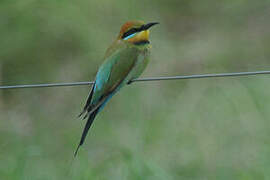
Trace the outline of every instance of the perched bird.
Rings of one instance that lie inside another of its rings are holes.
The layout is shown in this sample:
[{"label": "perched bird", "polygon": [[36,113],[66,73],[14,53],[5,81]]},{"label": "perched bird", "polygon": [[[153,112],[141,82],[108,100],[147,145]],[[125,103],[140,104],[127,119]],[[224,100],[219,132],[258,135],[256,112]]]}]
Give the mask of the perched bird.
[{"label": "perched bird", "polygon": [[76,150],[74,155],[76,155],[80,146],[83,144],[90,127],[94,120],[97,114],[103,109],[105,105],[118,90],[122,87],[127,84],[133,79],[138,78],[144,70],[147,65],[149,61],[149,52],[150,48],[149,35],[149,28],[159,23],[156,22],[150,23],[145,24],[144,22],[140,21],[129,21],[124,24],[121,28],[120,32],[117,38],[107,50],[104,59],[104,63],[100,67],[96,75],[95,81],[82,112],[79,116],[81,116],[85,114],[84,118],[88,118],[85,126],[78,146]]}]

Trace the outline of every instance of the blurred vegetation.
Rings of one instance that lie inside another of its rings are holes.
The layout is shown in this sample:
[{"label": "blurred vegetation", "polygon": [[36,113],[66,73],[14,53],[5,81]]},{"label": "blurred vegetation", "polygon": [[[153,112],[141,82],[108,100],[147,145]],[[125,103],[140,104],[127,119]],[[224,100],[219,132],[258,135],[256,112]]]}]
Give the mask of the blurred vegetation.
[{"label": "blurred vegetation", "polygon": [[[189,180],[216,179],[224,180],[231,179],[243,180],[260,179],[270,179],[270,90],[269,76],[189,80],[163,82],[136,83],[125,88],[115,96],[95,121],[85,144],[79,152],[77,159],[73,159],[73,153],[79,140],[84,123],[76,118],[82,107],[88,94],[90,87],[73,87],[9,90],[0,91],[0,179],[39,180],[74,179],[137,179],[185,179]],[[148,22],[159,21],[160,25],[152,29],[151,37],[152,47],[152,60],[143,76],[153,76],[264,70],[270,70],[270,0],[236,0],[217,1],[209,0],[200,1],[190,0],[115,1],[103,0],[89,1],[15,0],[0,0],[0,81],[2,85],[32,83],[85,81],[93,80],[106,48],[116,37],[121,25],[127,20],[138,19]]]}]

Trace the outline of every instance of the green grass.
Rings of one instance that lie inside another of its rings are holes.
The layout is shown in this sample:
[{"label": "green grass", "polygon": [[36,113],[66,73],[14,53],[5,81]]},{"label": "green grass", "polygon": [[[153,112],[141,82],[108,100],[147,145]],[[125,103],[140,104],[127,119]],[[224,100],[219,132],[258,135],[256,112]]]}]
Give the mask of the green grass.
[{"label": "green grass", "polygon": [[[71,87],[10,90],[0,91],[0,179],[24,180],[93,179],[104,180],[135,179],[159,180],[168,179],[202,180],[217,179],[221,180],[234,179],[241,180],[270,179],[270,120],[269,75],[262,76],[230,78],[148,82],[135,83],[122,89],[98,116],[83,146],[74,160],[73,155],[81,134],[85,122],[77,119],[89,91],[90,87]],[[194,0],[148,1],[86,1],[82,0],[75,3],[62,1],[44,1],[36,2],[31,0],[19,1],[0,1],[0,32],[1,38],[0,49],[0,84],[14,84],[52,82],[64,82],[93,80],[106,48],[116,36],[122,23],[131,19],[141,19],[147,21],[159,21],[160,25],[152,29],[151,35],[152,49],[152,60],[143,76],[181,75],[190,74],[266,70],[270,67],[270,56],[269,15],[270,3],[266,1],[226,1],[214,2],[210,0],[199,2]]]}]

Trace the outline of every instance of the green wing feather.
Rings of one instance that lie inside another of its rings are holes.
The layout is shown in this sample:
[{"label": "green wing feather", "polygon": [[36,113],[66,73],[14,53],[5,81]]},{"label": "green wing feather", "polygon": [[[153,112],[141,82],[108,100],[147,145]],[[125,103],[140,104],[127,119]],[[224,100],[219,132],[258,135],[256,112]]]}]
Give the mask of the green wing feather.
[{"label": "green wing feather", "polygon": [[90,127],[94,119],[97,114],[104,106],[109,99],[124,85],[134,78],[136,78],[142,73],[148,62],[148,46],[143,47],[139,47],[122,42],[115,42],[112,47],[108,49],[106,54],[104,63],[100,67],[96,76],[96,79],[83,111],[80,115],[86,112],[86,116],[84,117],[89,117],[86,124],[79,144],[75,153],[76,155],[79,148],[84,142],[85,138]]}]

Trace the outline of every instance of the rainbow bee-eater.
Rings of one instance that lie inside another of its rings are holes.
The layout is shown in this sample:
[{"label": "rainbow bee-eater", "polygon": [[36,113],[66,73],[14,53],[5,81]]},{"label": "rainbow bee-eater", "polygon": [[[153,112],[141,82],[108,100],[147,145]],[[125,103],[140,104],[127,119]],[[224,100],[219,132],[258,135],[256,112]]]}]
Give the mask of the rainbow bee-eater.
[{"label": "rainbow bee-eater", "polygon": [[84,118],[88,118],[85,126],[78,146],[75,152],[76,157],[79,147],[83,144],[90,127],[94,120],[96,116],[104,107],[106,103],[110,100],[113,95],[132,80],[139,77],[146,67],[149,61],[150,46],[149,37],[149,28],[159,23],[156,22],[144,24],[146,23],[139,21],[129,21],[124,24],[121,28],[120,32],[117,38],[107,50],[104,58],[104,62],[99,68],[91,91],[82,112],[79,116],[85,114]]}]

